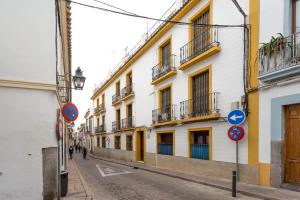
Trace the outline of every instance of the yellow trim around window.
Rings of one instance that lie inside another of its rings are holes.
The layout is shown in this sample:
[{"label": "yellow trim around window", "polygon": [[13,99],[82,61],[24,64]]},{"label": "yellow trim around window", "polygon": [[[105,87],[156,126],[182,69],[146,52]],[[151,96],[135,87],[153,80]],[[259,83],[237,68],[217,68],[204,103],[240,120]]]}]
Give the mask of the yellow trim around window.
[{"label": "yellow trim around window", "polygon": [[[206,4],[198,11],[192,16],[189,18],[189,22],[190,24],[188,30],[188,40],[189,42],[193,40],[194,38],[193,34],[194,30],[193,26],[193,22],[205,12],[208,10],[209,10],[210,19],[209,23],[212,24],[213,22],[212,18],[213,8],[213,1],[211,0]],[[221,48],[218,46],[214,47],[213,47],[206,51],[201,54],[198,55],[192,59],[181,65],[180,65],[178,69],[180,70],[184,70],[188,68],[196,63],[201,61],[221,51]],[[212,28],[210,28],[210,42],[212,42],[212,38],[213,32]],[[188,52],[192,52],[191,50]]]},{"label": "yellow trim around window", "polygon": [[[177,155],[175,153],[175,140],[176,142],[175,137],[175,130],[165,130],[161,131],[156,131],[156,154],[158,154],[158,135],[161,134],[170,134],[170,132],[173,136],[173,153],[172,157],[173,156]],[[159,155],[163,155],[165,154],[161,154]],[[170,154],[169,156],[171,156]]]},{"label": "yellow trim around window", "polygon": [[132,70],[131,70],[127,73],[126,74],[126,86],[130,85],[129,84],[129,76],[131,75],[132,77]]},{"label": "yellow trim around window", "polygon": [[[212,14],[213,6],[212,8],[213,3],[212,0],[208,0],[210,1],[207,3],[199,10],[192,16],[189,19],[189,24],[190,22],[188,34],[189,41],[193,40],[194,39],[193,36],[194,29],[192,23],[193,25],[193,22],[205,12],[208,10],[209,10],[210,14],[209,12],[210,16],[209,23],[212,24]],[[211,28],[210,39],[212,39],[212,30]]]},{"label": "yellow trim around window", "polygon": [[161,91],[166,89],[169,88],[170,88],[170,104],[172,107],[172,83],[170,83],[158,89],[158,109],[161,109],[161,105],[162,107],[161,102]]},{"label": "yellow trim around window", "polygon": [[[188,100],[192,99],[193,98],[192,85],[192,78],[198,75],[208,71],[209,75],[209,109],[212,110],[212,100],[211,96],[212,92],[212,65],[208,65],[208,66],[202,68],[188,75]],[[189,104],[189,113],[191,113],[192,109],[192,104]]]},{"label": "yellow trim around window", "polygon": [[188,129],[188,145],[189,143],[188,148],[189,158],[191,158],[191,146],[190,148],[191,142],[191,136],[192,132],[198,131],[202,131],[207,130],[209,131],[209,160],[212,160],[212,127],[206,127],[202,128],[194,128]]},{"label": "yellow trim around window", "polygon": [[[170,44],[170,57],[172,54],[172,35],[169,36],[169,37],[159,44],[158,49],[158,63],[162,63],[162,48],[168,44],[169,42]],[[171,59],[171,63],[173,62]]]}]

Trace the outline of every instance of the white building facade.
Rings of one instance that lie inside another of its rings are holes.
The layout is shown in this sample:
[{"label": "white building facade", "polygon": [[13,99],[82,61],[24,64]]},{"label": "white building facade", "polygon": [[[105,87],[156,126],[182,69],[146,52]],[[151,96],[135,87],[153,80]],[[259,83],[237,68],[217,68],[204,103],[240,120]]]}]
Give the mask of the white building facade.
[{"label": "white building facade", "polygon": [[[95,139],[94,153],[101,155],[129,161],[141,161],[149,165],[195,174],[226,178],[230,178],[235,167],[236,155],[236,144],[228,138],[227,131],[230,127],[226,119],[227,114],[234,109],[246,109],[244,86],[243,69],[244,56],[243,52],[244,46],[244,19],[232,2],[217,0],[190,0],[174,5],[178,6],[167,19],[189,23],[183,26],[170,23],[165,23],[149,36],[144,44],[136,51],[128,56],[118,70],[96,90],[91,98],[94,102]],[[253,136],[253,131],[248,126],[248,119],[241,125],[245,131],[245,136],[239,143],[239,159],[240,181],[259,184],[260,180],[258,158],[258,146],[248,144],[258,143],[258,139]],[[253,1],[239,1],[241,6],[251,20],[250,10],[255,7]],[[217,26],[219,25],[239,25],[236,27]],[[250,113],[251,119],[256,118],[255,113]]]},{"label": "white building facade", "polygon": [[265,43],[260,47],[259,54],[259,108],[259,159],[261,163],[265,163],[265,182],[276,187],[300,183],[300,152],[299,148],[300,136],[300,81],[299,77],[300,73],[300,1],[294,0],[260,1],[259,32],[259,43]]},{"label": "white building facade", "polygon": [[[69,74],[71,69],[70,50],[70,6],[63,1],[43,0],[45,1],[30,0],[26,1],[0,1],[0,27],[1,32],[0,45],[0,108],[1,112],[0,121],[0,199],[22,199],[27,200],[56,199],[59,191],[59,170],[66,169],[66,153],[68,133],[68,128],[59,112],[64,101],[71,98],[71,90],[58,90],[57,74],[62,75]],[[62,139],[58,143],[56,132],[58,122],[62,135]],[[65,75],[66,80],[71,78]]]}]

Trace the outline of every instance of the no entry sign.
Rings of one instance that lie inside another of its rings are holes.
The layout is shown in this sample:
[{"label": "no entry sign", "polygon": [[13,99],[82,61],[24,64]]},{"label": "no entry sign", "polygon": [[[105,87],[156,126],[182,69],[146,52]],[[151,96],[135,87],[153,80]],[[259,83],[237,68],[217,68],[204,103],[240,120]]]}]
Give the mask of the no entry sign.
[{"label": "no entry sign", "polygon": [[68,102],[70,103],[67,103],[63,106],[62,111],[63,116],[66,121],[71,122],[75,121],[77,119],[78,115],[78,110],[74,103]]},{"label": "no entry sign", "polygon": [[242,139],[244,136],[244,129],[240,126],[233,126],[229,128],[228,133],[229,138],[234,141],[238,141]]}]

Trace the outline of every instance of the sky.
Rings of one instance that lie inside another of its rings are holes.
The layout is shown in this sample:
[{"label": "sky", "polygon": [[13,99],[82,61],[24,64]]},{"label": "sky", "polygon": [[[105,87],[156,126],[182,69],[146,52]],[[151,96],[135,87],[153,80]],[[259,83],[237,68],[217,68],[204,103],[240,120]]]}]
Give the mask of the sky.
[{"label": "sky", "polygon": [[[109,75],[109,72],[120,62],[121,58],[125,55],[126,49],[130,50],[142,37],[155,21],[119,15],[78,5],[72,4],[72,69],[74,74],[76,68],[80,66],[86,79],[85,85],[82,91],[73,90],[73,95],[72,100],[77,106],[79,110],[79,116],[75,123],[76,128],[81,123],[85,122],[84,117],[87,110],[92,104],[91,98],[94,88]],[[101,2],[105,2],[133,13],[156,18],[160,18],[176,0],[101,0]],[[93,0],[73,0],[75,1],[109,9],[113,9]]]}]

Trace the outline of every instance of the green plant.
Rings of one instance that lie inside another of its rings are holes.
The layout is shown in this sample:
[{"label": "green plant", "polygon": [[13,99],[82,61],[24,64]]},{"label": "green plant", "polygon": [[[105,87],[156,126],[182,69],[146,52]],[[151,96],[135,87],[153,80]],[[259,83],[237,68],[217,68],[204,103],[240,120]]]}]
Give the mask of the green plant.
[{"label": "green plant", "polygon": [[273,35],[268,43],[261,43],[262,45],[261,50],[263,55],[273,55],[271,54],[276,53],[282,49],[284,49],[286,47],[287,39],[280,33],[277,34],[280,36],[274,37]]}]

